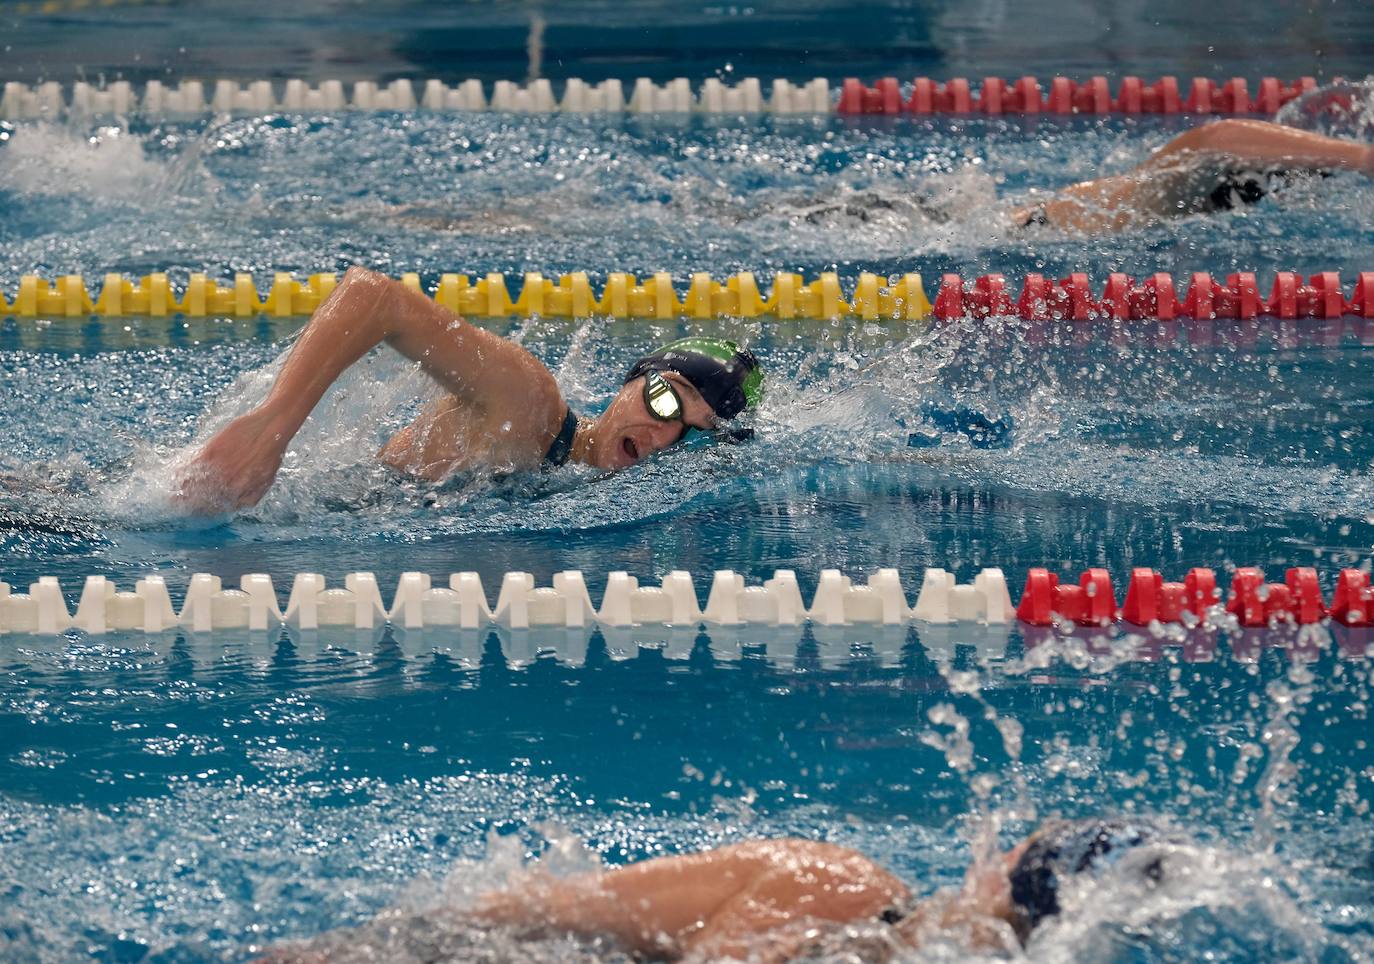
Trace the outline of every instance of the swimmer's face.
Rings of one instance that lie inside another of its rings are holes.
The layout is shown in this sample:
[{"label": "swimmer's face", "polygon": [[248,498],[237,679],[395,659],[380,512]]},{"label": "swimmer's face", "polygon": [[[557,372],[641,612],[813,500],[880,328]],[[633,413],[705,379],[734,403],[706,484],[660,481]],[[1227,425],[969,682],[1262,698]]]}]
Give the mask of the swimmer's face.
[{"label": "swimmer's face", "polygon": [[671,385],[681,399],[683,414],[680,419],[665,422],[649,411],[644,400],[644,375],[624,384],[605,412],[598,418],[592,438],[590,461],[598,467],[612,469],[625,468],[680,441],[689,427],[708,430],[716,425],[715,413],[691,383],[674,371],[660,373]]}]

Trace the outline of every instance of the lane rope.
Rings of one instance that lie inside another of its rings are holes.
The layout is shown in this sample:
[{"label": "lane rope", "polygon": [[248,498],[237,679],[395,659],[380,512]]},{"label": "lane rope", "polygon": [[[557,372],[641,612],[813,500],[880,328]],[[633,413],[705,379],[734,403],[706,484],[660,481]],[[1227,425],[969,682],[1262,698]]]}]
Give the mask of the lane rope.
[{"label": "lane rope", "polygon": [[999,77],[984,78],[981,89],[976,92],[965,78],[954,78],[942,84],[925,77],[916,78],[905,92],[895,76],[882,78],[871,87],[852,77],[844,81],[836,111],[842,114],[1052,114],[1192,114],[1209,115],[1272,114],[1285,104],[1318,86],[1314,77],[1303,77],[1287,85],[1273,77],[1262,77],[1253,98],[1246,78],[1234,77],[1220,84],[1210,78],[1194,77],[1184,93],[1177,78],[1170,75],[1148,84],[1138,77],[1123,77],[1114,96],[1107,77],[1098,75],[1082,83],[1057,75],[1045,89],[1035,77],[1024,76],[1011,83]]},{"label": "lane rope", "polygon": [[[704,272],[692,273],[684,290],[664,271],[641,280],[626,272],[610,272],[599,292],[593,288],[586,272],[571,272],[554,280],[536,272],[525,273],[516,296],[503,273],[475,277],[445,272],[428,291],[417,273],[404,273],[401,282],[462,316],[487,318],[540,317],[673,319],[752,318],[891,321],[1001,317],[1044,320],[1300,319],[1374,318],[1374,272],[1359,272],[1349,295],[1339,272],[1327,271],[1304,277],[1292,272],[1277,272],[1266,296],[1255,273],[1231,272],[1223,283],[1205,272],[1191,273],[1181,297],[1171,274],[1159,272],[1142,279],[1113,272],[1097,295],[1086,272],[1055,279],[1037,273],[1025,274],[1017,289],[1002,274],[986,274],[969,281],[957,274],[943,274],[934,301],[928,299],[920,272],[885,277],[862,271],[851,289],[843,289],[838,273],[824,272],[811,282],[795,272],[777,272],[766,292],[753,272],[740,272],[721,282]],[[268,290],[259,292],[250,273],[238,273],[228,285],[194,271],[178,292],[163,271],[132,280],[114,272],[105,274],[97,294],[78,273],[51,280],[24,274],[11,301],[0,291],[0,315],[20,318],[309,316],[334,289],[339,281],[333,273],[312,274],[303,281],[286,272],[276,272]]]},{"label": "lane rope", "polygon": [[81,81],[71,84],[6,82],[0,92],[0,120],[141,115],[173,118],[225,114],[259,115],[280,112],[404,111],[551,113],[866,114],[1099,115],[1112,113],[1225,115],[1274,113],[1282,105],[1317,86],[1313,76],[1286,83],[1274,77],[1261,77],[1252,97],[1247,79],[1235,77],[1223,82],[1196,76],[1184,86],[1172,75],[1148,83],[1138,77],[1122,77],[1114,93],[1105,75],[1080,81],[1057,75],[1046,85],[1027,75],[1010,82],[998,77],[984,78],[979,89],[962,77],[941,82],[924,76],[902,85],[896,77],[883,77],[870,87],[857,78],[845,78],[836,97],[825,77],[799,82],[775,78],[767,95],[759,77],[746,77],[731,85],[712,77],[694,87],[686,77],[660,83],[640,77],[627,86],[616,78],[591,83],[576,77],[562,82],[561,99],[548,78],[519,83],[501,79],[488,87],[475,78],[449,85],[440,80],[395,79],[389,82],[325,80],[313,85],[301,79],[241,81],[184,79],[174,83],[151,80],[139,88],[122,79],[103,86]]},{"label": "lane rope", "polygon": [[1258,567],[1241,567],[1233,571],[1229,595],[1224,593],[1213,569],[1193,567],[1181,582],[1166,581],[1155,569],[1133,568],[1121,605],[1107,569],[1089,568],[1073,583],[1044,568],[1030,569],[1019,603],[1014,606],[1001,568],[983,568],[970,584],[958,584],[952,572],[927,567],[915,605],[909,605],[898,569],[879,569],[860,584],[835,569],[822,570],[809,608],[804,602],[795,572],[781,569],[760,585],[746,585],[743,576],[727,569],[714,572],[705,607],[700,606],[691,573],[671,571],[658,586],[644,585],[624,571],[610,572],[599,608],[594,606],[581,571],[555,573],[550,586],[537,587],[530,572],[505,572],[493,607],[477,572],[453,573],[444,586],[420,571],[401,574],[389,608],[372,573],[347,574],[342,587],[329,587],[323,574],[296,573],[284,610],[269,574],[243,575],[237,589],[224,587],[219,577],[203,573],[190,576],[180,613],[174,610],[164,577],[153,575],[136,581],[133,592],[121,591],[105,576],[87,576],[73,613],[56,577],[42,577],[21,594],[0,581],[0,634],[55,634],[74,629],[93,634],[120,631],[160,632],[179,628],[191,631],[345,628],[372,629],[388,623],[403,629],[479,629],[493,624],[515,629],[545,627],[716,626],[824,626],[982,623],[988,625],[1102,629],[1177,625],[1221,629],[1297,626],[1374,627],[1374,594],[1368,570],[1349,568],[1339,571],[1329,604],[1313,567],[1289,567],[1282,582],[1270,583]]}]

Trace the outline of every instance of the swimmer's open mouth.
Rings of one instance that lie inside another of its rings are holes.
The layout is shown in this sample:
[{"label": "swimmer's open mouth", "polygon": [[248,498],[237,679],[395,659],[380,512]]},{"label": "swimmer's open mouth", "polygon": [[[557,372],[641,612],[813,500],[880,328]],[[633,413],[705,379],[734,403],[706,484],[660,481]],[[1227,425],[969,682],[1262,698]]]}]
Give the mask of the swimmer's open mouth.
[{"label": "swimmer's open mouth", "polygon": [[632,439],[627,436],[622,440],[622,448],[628,457],[633,461],[639,461],[639,453],[637,445]]}]

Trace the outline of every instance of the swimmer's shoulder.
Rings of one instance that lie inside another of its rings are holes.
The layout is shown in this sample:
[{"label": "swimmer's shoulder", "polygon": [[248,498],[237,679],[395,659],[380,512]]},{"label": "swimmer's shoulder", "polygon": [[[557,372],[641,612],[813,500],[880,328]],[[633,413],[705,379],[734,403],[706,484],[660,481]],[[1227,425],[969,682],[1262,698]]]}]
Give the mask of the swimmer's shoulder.
[{"label": "swimmer's shoulder", "polygon": [[378,453],[379,460],[396,471],[431,482],[442,481],[456,471],[471,470],[521,471],[539,468],[562,431],[571,412],[555,385],[552,393],[531,399],[527,406],[477,406],[450,394],[436,400],[424,409],[411,424],[397,431]]},{"label": "swimmer's shoulder", "polygon": [[726,847],[717,852],[758,866],[759,870],[790,876],[804,882],[823,880],[832,885],[848,888],[866,905],[873,903],[872,913],[876,914],[895,901],[905,900],[909,895],[909,889],[904,882],[871,858],[858,851],[832,843],[799,838],[781,838],[770,840],[757,840]]},{"label": "swimmer's shoulder", "polygon": [[482,431],[492,440],[493,454],[506,457],[517,468],[535,467],[542,463],[546,454],[565,426],[570,410],[555,377],[545,364],[521,345],[505,342],[518,351],[519,364],[512,366],[511,377],[487,400],[470,410],[470,416],[480,423]]}]

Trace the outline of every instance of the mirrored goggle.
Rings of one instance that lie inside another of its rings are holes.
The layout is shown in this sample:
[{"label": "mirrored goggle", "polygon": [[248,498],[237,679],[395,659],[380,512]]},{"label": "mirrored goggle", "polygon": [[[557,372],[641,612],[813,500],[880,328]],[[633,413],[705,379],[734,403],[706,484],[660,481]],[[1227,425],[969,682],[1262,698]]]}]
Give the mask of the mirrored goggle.
[{"label": "mirrored goggle", "polygon": [[657,371],[650,371],[645,375],[644,394],[645,404],[648,410],[655,418],[665,421],[672,421],[682,419],[683,407],[682,401],[675,387]]},{"label": "mirrored goggle", "polygon": [[[664,421],[682,420],[683,414],[683,404],[675,386],[658,372],[650,370],[645,376],[644,398],[647,409],[654,417]],[[755,435],[753,428],[729,427],[725,420],[717,418],[714,429],[706,434],[721,441],[737,444],[752,439]],[[684,431],[689,431],[694,427],[684,425]]]}]

